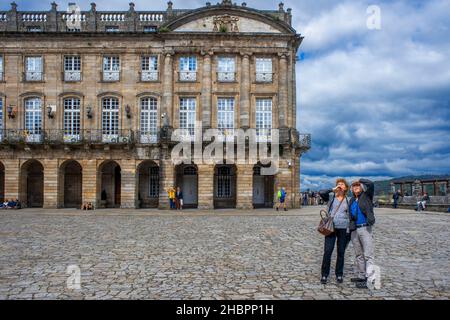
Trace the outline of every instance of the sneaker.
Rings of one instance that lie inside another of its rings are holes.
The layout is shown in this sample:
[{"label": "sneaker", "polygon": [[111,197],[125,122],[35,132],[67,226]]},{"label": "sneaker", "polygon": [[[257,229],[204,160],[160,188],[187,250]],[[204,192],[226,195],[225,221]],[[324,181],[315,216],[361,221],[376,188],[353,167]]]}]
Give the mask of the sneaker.
[{"label": "sneaker", "polygon": [[361,282],[365,282],[366,281],[365,279],[357,278],[352,278],[349,280],[353,283]]},{"label": "sneaker", "polygon": [[336,279],[337,282],[339,283],[343,283],[343,277],[341,276],[337,276]]},{"label": "sneaker", "polygon": [[362,281],[360,282],[356,282],[356,288],[363,289],[368,289],[367,285],[367,281]]},{"label": "sneaker", "polygon": [[323,276],[322,276],[320,281],[322,285],[323,284],[326,284],[327,282],[327,277]]}]

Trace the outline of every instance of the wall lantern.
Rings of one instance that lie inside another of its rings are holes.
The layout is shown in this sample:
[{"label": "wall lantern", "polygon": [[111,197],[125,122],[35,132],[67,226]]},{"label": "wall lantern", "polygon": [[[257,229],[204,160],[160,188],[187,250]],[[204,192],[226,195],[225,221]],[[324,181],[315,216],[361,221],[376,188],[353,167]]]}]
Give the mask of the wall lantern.
[{"label": "wall lantern", "polygon": [[47,112],[48,118],[53,119],[56,112],[56,105],[48,105],[47,108]]},{"label": "wall lantern", "polygon": [[14,119],[16,115],[16,107],[13,105],[9,105],[7,108],[8,118],[10,119]]},{"label": "wall lantern", "polygon": [[126,105],[125,110],[127,118],[130,119],[131,117],[131,107],[128,105]]},{"label": "wall lantern", "polygon": [[93,115],[92,112],[92,108],[89,104],[89,106],[87,106],[86,110],[86,114],[88,119],[92,119]]}]

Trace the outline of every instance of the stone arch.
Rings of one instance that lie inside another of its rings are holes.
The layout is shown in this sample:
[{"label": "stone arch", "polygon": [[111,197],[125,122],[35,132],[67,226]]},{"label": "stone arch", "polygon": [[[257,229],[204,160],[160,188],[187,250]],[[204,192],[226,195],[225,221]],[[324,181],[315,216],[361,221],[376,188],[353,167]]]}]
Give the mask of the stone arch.
[{"label": "stone arch", "polygon": [[105,160],[98,166],[97,171],[97,207],[102,208],[111,208],[120,207],[121,201],[121,167],[119,163],[113,160]]},{"label": "stone arch", "polygon": [[25,207],[43,207],[44,203],[44,167],[40,161],[35,159],[29,159],[21,165],[20,169],[19,194],[19,199]]},{"label": "stone arch", "polygon": [[68,208],[80,208],[82,204],[82,168],[81,164],[77,161],[72,159],[68,159],[61,164],[59,168],[58,183],[58,201],[59,207]]},{"label": "stone arch", "polygon": [[155,161],[151,160],[144,160],[137,166],[136,173],[137,173],[136,180],[137,188],[136,186],[137,194],[137,208],[157,208],[159,204],[160,173],[159,166]]},{"label": "stone arch", "polygon": [[175,187],[180,187],[183,194],[183,208],[198,208],[198,169],[197,165],[193,163],[187,164],[182,163],[175,166]]}]

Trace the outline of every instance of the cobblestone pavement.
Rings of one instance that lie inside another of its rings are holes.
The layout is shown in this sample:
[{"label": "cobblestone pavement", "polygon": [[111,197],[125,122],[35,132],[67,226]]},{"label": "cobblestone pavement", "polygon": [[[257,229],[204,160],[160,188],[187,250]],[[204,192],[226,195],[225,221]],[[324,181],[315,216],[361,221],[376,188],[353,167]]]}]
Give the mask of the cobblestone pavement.
[{"label": "cobblestone pavement", "polygon": [[[310,207],[277,215],[272,210],[238,211],[219,210],[210,212],[189,210],[179,213],[153,210],[99,210],[95,211],[26,209],[18,211],[0,211],[0,299],[404,299],[450,299],[450,218],[448,214],[429,213],[421,214],[406,210],[376,209],[377,223],[374,230],[376,263],[381,269],[381,290],[356,289],[349,279],[352,275],[353,249],[351,244],[346,253],[344,284],[337,285],[334,278],[325,286],[319,283],[323,238],[315,229],[318,221],[318,207]],[[66,283],[69,276],[66,269],[70,265],[78,265],[81,271],[81,289],[68,289]]]}]

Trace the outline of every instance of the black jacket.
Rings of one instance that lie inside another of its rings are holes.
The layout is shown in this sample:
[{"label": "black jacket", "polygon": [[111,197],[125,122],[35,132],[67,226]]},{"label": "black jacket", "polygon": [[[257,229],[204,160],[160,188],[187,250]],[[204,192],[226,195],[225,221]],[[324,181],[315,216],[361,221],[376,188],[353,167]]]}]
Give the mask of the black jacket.
[{"label": "black jacket", "polygon": [[[359,207],[364,215],[366,216],[368,225],[372,225],[375,224],[375,219],[373,207],[374,188],[374,184],[371,180],[361,178],[359,181],[363,186],[363,193],[359,196],[358,203]],[[356,217],[350,216],[350,230],[356,230]],[[353,195],[350,201],[349,205],[350,209],[352,205],[356,199]]]}]

